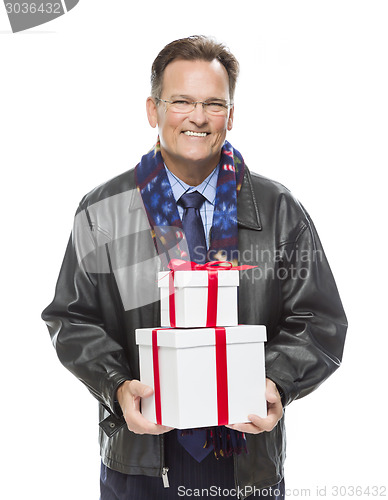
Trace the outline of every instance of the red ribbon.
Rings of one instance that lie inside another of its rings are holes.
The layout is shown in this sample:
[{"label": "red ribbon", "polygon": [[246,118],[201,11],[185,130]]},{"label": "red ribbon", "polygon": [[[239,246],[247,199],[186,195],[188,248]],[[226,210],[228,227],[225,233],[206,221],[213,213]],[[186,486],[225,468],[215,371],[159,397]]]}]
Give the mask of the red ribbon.
[{"label": "red ribbon", "polygon": [[225,328],[218,327],[215,328],[216,362],[217,397],[217,403],[218,425],[227,425],[229,420],[228,413],[228,393],[227,370],[227,359],[226,336],[226,332]]},{"label": "red ribbon", "polygon": [[233,267],[232,263],[228,261],[213,261],[202,264],[198,264],[194,262],[177,259],[172,259],[168,266],[170,270],[169,277],[169,304],[170,326],[175,329],[176,325],[175,291],[174,284],[174,275],[175,271],[188,270],[208,270],[208,293],[207,314],[206,327],[215,327],[217,323],[218,291],[218,271],[237,270],[243,270],[258,267],[256,266],[245,265]]},{"label": "red ribbon", "polygon": [[157,336],[157,332],[161,330],[169,330],[169,328],[160,328],[152,330],[152,350],[153,364],[154,386],[155,403],[156,417],[156,424],[162,424],[161,405],[160,377],[159,365],[158,346]]},{"label": "red ribbon", "polygon": [[[215,330],[216,368],[217,400],[217,405],[218,425],[224,425],[228,424],[228,394],[227,371],[226,329],[218,326]],[[152,351],[153,363],[154,385],[156,424],[162,425],[161,399],[159,361],[158,351],[157,332],[160,330],[167,330],[169,329],[152,329]]]},{"label": "red ribbon", "polygon": [[161,409],[161,401],[160,384],[159,367],[158,346],[157,339],[157,335],[158,329],[154,329],[152,332],[152,349],[153,363],[154,385],[155,404],[156,418],[156,424],[162,424]]},{"label": "red ribbon", "polygon": [[174,276],[174,271],[172,268],[169,274],[169,308],[170,326],[173,328],[177,327],[176,326],[176,320],[175,301],[175,297]]},{"label": "red ribbon", "polygon": [[216,326],[217,322],[218,293],[218,271],[213,269],[208,269],[208,294],[207,315],[206,326]]}]

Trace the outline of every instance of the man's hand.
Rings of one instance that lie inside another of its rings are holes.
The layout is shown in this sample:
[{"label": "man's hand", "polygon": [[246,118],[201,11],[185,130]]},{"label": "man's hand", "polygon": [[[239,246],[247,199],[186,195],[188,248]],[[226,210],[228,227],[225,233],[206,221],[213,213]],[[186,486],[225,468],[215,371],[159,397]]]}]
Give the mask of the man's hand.
[{"label": "man's hand", "polygon": [[275,383],[271,380],[267,378],[266,381],[266,391],[265,395],[267,402],[267,417],[263,418],[256,415],[248,415],[248,418],[252,423],[244,423],[229,425],[225,426],[238,431],[248,433],[257,434],[266,431],[271,431],[277,424],[283,414],[283,409],[280,396]]},{"label": "man's hand", "polygon": [[152,395],[153,389],[137,380],[132,380],[130,381],[126,381],[117,388],[117,399],[123,412],[123,414],[129,430],[137,434],[162,434],[173,429],[173,428],[153,423],[146,419],[140,412],[140,399],[148,397]]}]

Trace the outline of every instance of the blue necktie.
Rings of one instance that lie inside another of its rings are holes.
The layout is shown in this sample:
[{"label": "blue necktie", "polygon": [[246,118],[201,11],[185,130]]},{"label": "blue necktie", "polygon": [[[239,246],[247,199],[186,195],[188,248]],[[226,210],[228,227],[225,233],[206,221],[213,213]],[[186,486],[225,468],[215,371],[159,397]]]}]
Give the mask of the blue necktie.
[{"label": "blue necktie", "polygon": [[201,264],[206,262],[206,256],[207,250],[205,234],[200,213],[200,209],[206,199],[202,194],[197,191],[194,192],[186,193],[179,198],[178,204],[184,208],[184,212],[182,220],[183,228],[187,242],[190,260],[197,263]]},{"label": "blue necktie", "polygon": [[[206,198],[197,191],[182,195],[178,202],[185,210],[183,215],[182,222],[183,228],[187,242],[190,260],[201,264],[206,262],[206,256],[207,250],[205,234],[200,213],[200,209]],[[178,441],[199,463],[212,451],[212,447],[204,448],[206,440],[206,429],[193,430],[192,434],[181,435],[181,430],[177,429]]]}]

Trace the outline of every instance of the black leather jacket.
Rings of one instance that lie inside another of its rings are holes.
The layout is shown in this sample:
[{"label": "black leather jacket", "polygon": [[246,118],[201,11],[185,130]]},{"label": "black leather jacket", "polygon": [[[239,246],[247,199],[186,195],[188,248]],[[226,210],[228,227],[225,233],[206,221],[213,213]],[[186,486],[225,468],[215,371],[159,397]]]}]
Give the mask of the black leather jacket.
[{"label": "black leather jacket", "polygon": [[[137,435],[119,424],[120,411],[115,396],[117,387],[125,380],[139,378],[138,353],[134,333],[136,328],[160,325],[158,294],[155,276],[161,264],[155,250],[143,206],[134,182],[134,170],[130,170],[95,189],[81,201],[58,281],[54,300],[42,314],[61,362],[84,383],[100,403],[100,420],[110,436],[100,428],[101,459],[109,467],[125,473],[161,476],[165,466],[163,436]],[[243,185],[238,197],[239,250],[241,263],[259,266],[255,269],[240,272],[239,303],[239,322],[243,324],[263,324],[267,325],[266,374],[281,388],[284,406],[314,390],[340,365],[346,330],[346,319],[335,283],[315,229],[306,211],[285,187],[246,169]],[[263,489],[282,480],[285,454],[284,417],[272,431],[246,437],[249,453],[234,457],[236,487],[250,486]]]}]

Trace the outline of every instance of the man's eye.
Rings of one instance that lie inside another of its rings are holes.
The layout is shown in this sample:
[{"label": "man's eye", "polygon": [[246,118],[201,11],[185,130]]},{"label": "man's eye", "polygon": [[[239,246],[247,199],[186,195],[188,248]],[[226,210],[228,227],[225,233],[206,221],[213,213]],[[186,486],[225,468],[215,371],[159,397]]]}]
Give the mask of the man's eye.
[{"label": "man's eye", "polygon": [[177,105],[182,106],[189,105],[190,103],[188,101],[184,100],[176,100],[172,102],[173,105]]},{"label": "man's eye", "polygon": [[208,107],[215,109],[221,109],[225,108],[225,105],[223,103],[217,102],[209,102],[207,103],[206,103]]}]

